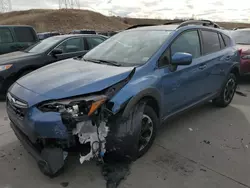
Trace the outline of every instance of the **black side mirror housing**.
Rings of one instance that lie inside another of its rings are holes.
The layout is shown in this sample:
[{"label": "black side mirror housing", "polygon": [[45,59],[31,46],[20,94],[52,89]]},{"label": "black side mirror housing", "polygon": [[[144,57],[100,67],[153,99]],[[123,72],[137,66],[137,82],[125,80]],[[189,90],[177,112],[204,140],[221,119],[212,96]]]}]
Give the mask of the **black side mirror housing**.
[{"label": "black side mirror housing", "polygon": [[192,54],[187,53],[183,52],[176,52],[172,57],[171,64],[174,65],[190,65],[192,62]]},{"label": "black side mirror housing", "polygon": [[58,55],[63,53],[64,52],[60,49],[53,49],[51,52],[51,54],[55,57]]}]

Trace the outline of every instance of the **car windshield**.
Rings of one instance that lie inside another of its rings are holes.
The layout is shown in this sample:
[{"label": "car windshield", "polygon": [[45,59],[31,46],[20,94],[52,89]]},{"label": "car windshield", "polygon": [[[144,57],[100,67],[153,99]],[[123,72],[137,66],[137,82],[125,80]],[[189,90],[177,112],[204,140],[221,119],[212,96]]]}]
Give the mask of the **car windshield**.
[{"label": "car windshield", "polygon": [[57,43],[63,39],[60,37],[51,37],[46,39],[45,39],[33,45],[25,50],[24,50],[25,52],[36,53],[42,53],[46,51],[56,44]]},{"label": "car windshield", "polygon": [[127,66],[140,65],[146,63],[149,58],[161,47],[168,37],[172,31],[160,30],[136,30],[132,31],[127,31],[116,34],[87,53],[84,57],[85,60],[100,60],[112,62],[117,62],[123,66]]},{"label": "car windshield", "polygon": [[236,44],[250,44],[250,30],[235,30],[237,31],[233,31],[231,34],[232,38],[235,40]]}]

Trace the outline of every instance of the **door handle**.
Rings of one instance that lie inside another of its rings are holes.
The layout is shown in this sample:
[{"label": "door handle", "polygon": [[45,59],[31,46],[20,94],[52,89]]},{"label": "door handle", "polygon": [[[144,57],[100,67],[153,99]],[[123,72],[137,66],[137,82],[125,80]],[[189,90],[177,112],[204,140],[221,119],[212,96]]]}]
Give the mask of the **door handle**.
[{"label": "door handle", "polygon": [[201,70],[205,69],[207,67],[206,63],[205,65],[200,65],[199,68]]}]

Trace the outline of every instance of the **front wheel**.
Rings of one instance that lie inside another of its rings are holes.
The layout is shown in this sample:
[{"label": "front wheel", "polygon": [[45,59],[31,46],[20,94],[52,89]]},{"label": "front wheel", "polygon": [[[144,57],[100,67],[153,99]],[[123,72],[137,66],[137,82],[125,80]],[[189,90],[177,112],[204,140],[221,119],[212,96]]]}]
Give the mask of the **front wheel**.
[{"label": "front wheel", "polygon": [[158,124],[158,118],[155,112],[150,106],[146,106],[144,110],[141,122],[141,129],[139,134],[138,145],[138,157],[140,157],[144,155],[150,148],[152,145],[156,135],[156,131]]},{"label": "front wheel", "polygon": [[237,86],[237,81],[236,76],[232,73],[230,73],[225,84],[224,85],[219,96],[213,100],[213,102],[216,106],[220,107],[224,107],[228,106],[231,102],[234,96]]}]

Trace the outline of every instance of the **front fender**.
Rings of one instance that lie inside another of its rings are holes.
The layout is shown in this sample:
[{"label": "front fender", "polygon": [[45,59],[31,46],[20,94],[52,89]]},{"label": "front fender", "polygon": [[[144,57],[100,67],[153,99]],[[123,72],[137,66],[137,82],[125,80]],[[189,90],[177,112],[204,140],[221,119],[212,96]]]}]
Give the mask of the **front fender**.
[{"label": "front fender", "polygon": [[157,102],[159,107],[160,107],[159,112],[161,108],[160,104],[161,98],[160,92],[157,88],[159,82],[158,81],[158,77],[151,75],[150,76],[139,78],[141,79],[133,79],[120,90],[110,101],[112,105],[111,109],[109,110],[114,114],[118,113],[119,112],[123,109],[124,110],[122,114],[124,116],[128,116],[129,113],[138,102],[144,97],[150,97],[154,98]]},{"label": "front fender", "polygon": [[131,111],[138,102],[145,97],[150,97],[154,98],[157,102],[157,106],[159,106],[159,112],[161,112],[161,108],[160,104],[161,98],[160,92],[155,88],[148,88],[146,89],[141,91],[136,95],[131,98],[127,104],[123,112],[123,116],[126,117],[128,116]]}]

